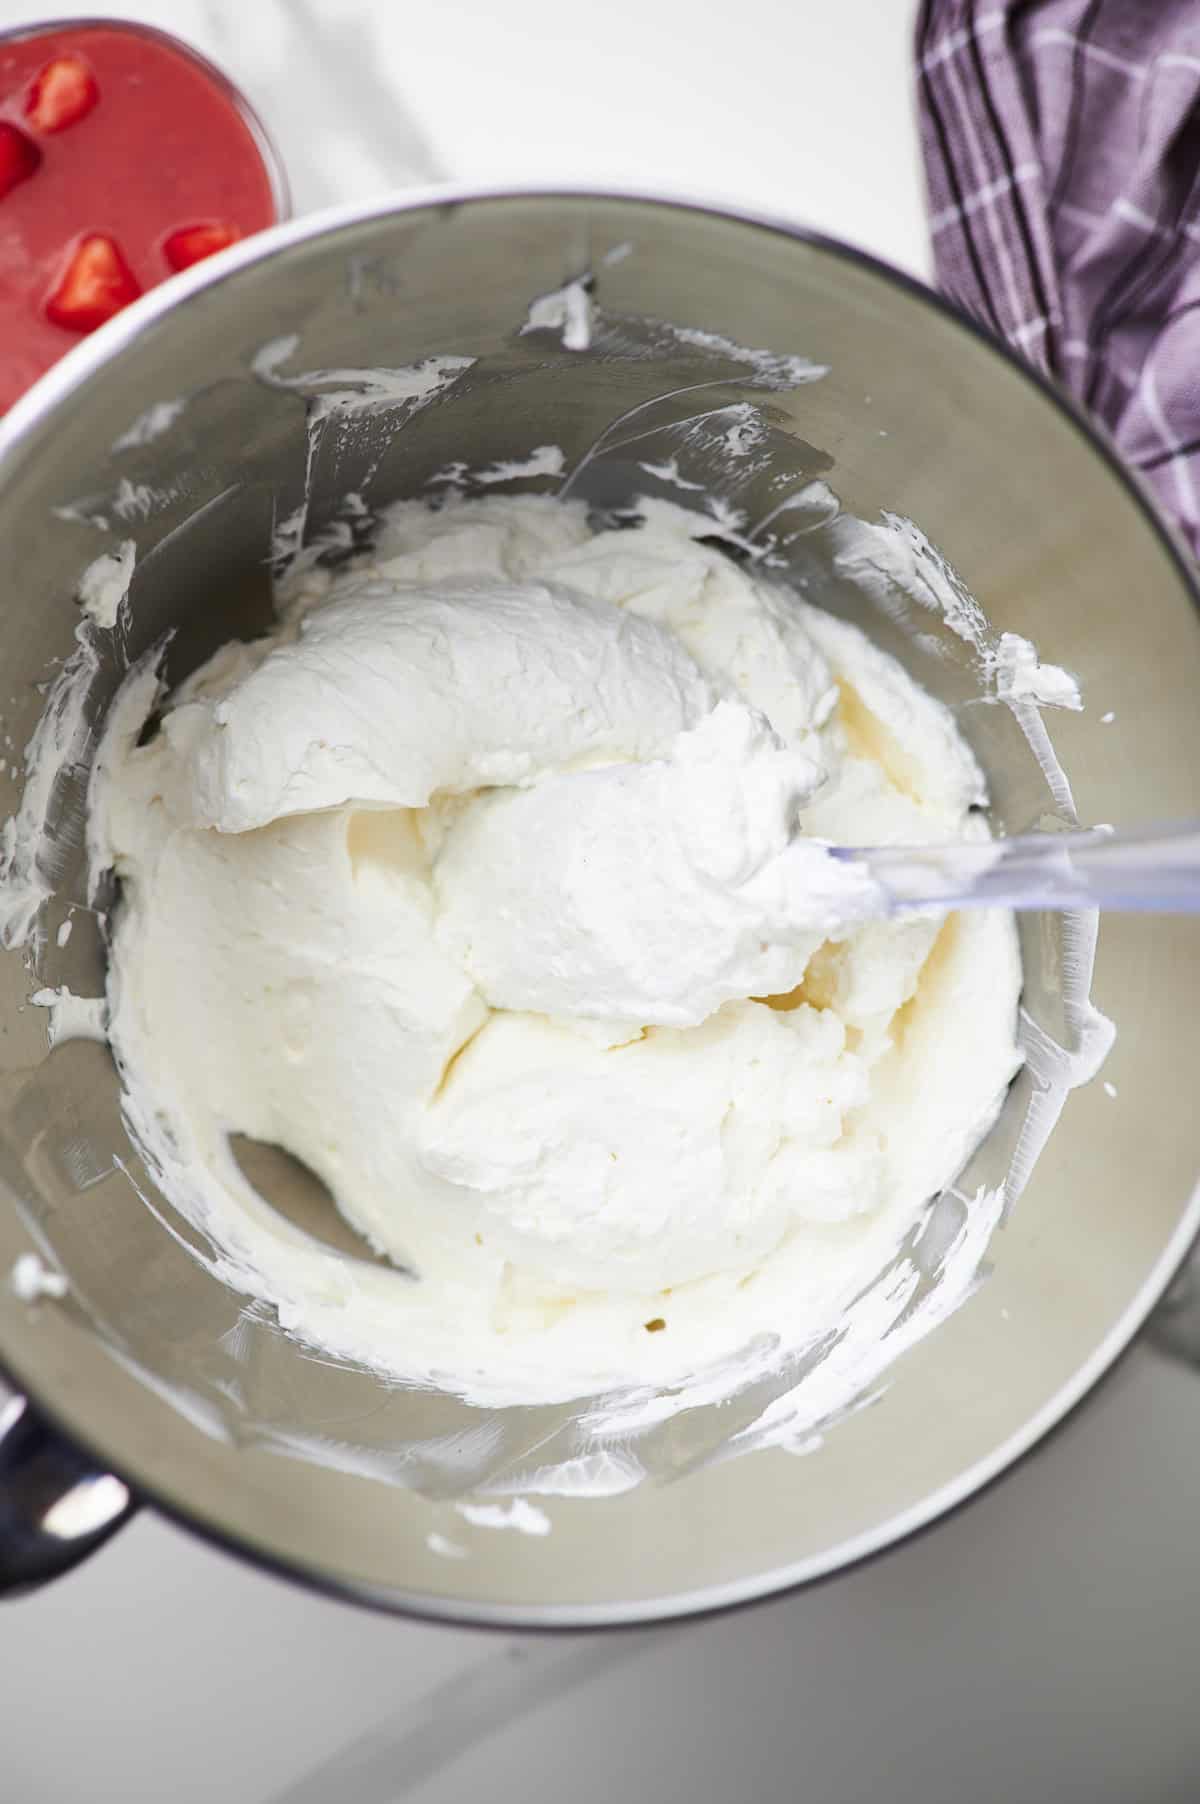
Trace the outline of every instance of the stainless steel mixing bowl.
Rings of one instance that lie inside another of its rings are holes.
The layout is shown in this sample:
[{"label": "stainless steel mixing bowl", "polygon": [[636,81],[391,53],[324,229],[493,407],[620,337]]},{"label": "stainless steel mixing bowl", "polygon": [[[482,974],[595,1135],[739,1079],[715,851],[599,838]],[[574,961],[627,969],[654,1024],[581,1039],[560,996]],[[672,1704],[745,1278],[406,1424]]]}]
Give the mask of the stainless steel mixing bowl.
[{"label": "stainless steel mixing bowl", "polygon": [[[783,464],[790,482],[822,476],[860,517],[886,507],[917,519],[963,574],[997,627],[1025,633],[1080,676],[1089,707],[1054,726],[1083,818],[1126,821],[1196,814],[1200,800],[1200,635],[1192,575],[1133,483],[1057,396],[927,292],[857,253],[776,224],[653,199],[559,193],[437,194],[285,225],[149,296],[57,366],[0,427],[4,743],[16,761],[43,708],[45,684],[75,644],[80,569],[117,536],[139,547],[130,625],[105,654],[91,703],[99,714],[123,664],[173,626],[172,672],[269,620],[272,532],[310,492],[309,536],[332,523],[348,489],[372,504],[417,492],[453,458],[479,465],[557,443],[571,468],[619,414],[696,380],[698,348],[618,326],[648,316],[829,364],[825,380],[765,396],[775,461],[741,499],[765,512]],[[656,1440],[650,1481],[606,1498],[539,1495],[537,1535],[466,1519],[456,1507],[466,1485],[490,1486],[494,1521],[534,1468],[570,1453],[573,1411],[525,1409],[491,1416],[315,1358],[203,1269],[125,1136],[106,1049],[76,1040],[48,1052],[45,1015],[26,1001],[36,983],[99,992],[104,948],[86,911],[61,950],[55,928],[83,898],[80,768],[62,778],[53,801],[61,871],[38,956],[0,955],[0,1270],[35,1249],[69,1276],[68,1296],[30,1305],[0,1282],[0,1362],[56,1429],[148,1500],[251,1557],[351,1596],[449,1618],[536,1624],[625,1622],[730,1603],[828,1573],[933,1520],[1013,1462],[1076,1403],[1136,1332],[1197,1227],[1195,1088],[1200,1026],[1194,1000],[1200,930],[1192,921],[1106,920],[1100,936],[1093,996],[1119,1030],[1103,1079],[1075,1089],[1023,1195],[992,1243],[990,1277],[948,1324],[898,1362],[878,1402],[834,1427],[812,1451],[719,1458],[737,1410],[691,1409]],[[122,1487],[93,1479],[14,1407],[7,1414],[8,1509],[45,1571],[121,1513]],[[452,393],[417,415],[383,391],[331,423],[319,398],[351,372],[451,353],[479,360]],[[988,763],[1003,823],[1025,827],[1044,805],[1036,768],[999,709],[961,713]],[[520,333],[532,298],[589,269],[614,330],[589,350],[566,350],[553,332]],[[1050,917],[1025,923],[1027,995],[1035,1010],[1061,996],[1064,939]],[[621,453],[611,435],[588,492],[595,501],[626,499],[649,441]],[[115,450],[137,416],[176,396],[188,405],[163,435]],[[922,680],[963,701],[961,668],[911,646]],[[1021,1085],[981,1159],[1004,1162]],[[745,368],[725,359],[722,392],[744,395]],[[22,777],[9,766],[0,816],[19,801]]]}]

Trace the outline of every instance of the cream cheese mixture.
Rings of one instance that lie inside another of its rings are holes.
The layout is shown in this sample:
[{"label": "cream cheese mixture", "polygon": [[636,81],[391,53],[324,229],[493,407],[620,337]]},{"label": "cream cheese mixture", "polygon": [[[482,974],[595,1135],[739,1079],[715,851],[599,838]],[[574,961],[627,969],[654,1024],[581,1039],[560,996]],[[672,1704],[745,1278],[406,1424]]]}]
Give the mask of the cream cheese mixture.
[{"label": "cream cheese mixture", "polygon": [[[165,1194],[206,1230],[229,1280],[276,1305],[282,1323],[332,1353],[487,1403],[559,1400],[620,1384],[671,1384],[765,1336],[791,1348],[827,1330],[881,1270],[928,1199],[954,1178],[993,1120],[1017,1064],[1018,947],[1011,917],[996,910],[883,918],[870,879],[823,848],[986,837],[984,778],[950,714],[859,631],[700,541],[713,521],[661,502],[642,502],[629,530],[593,530],[583,503],[493,496],[390,509],[373,549],[335,571],[309,570],[270,639],[227,645],[165,701],[155,662],[135,669],[113,711],[91,782],[93,876],[112,866],[120,880],[109,971],[110,1032],[130,1125]],[[231,1134],[283,1146],[326,1182],[346,1220],[393,1265],[341,1257],[300,1232],[257,1196],[232,1158]]]}]

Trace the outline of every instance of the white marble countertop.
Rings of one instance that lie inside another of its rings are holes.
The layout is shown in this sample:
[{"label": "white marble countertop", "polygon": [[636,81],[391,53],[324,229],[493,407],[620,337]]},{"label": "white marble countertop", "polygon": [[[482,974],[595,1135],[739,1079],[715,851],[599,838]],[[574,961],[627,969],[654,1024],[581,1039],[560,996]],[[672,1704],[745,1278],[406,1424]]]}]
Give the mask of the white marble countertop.
[{"label": "white marble countertop", "polygon": [[[995,1803],[1052,1797],[1060,1804],[1164,1804],[1196,1798],[1200,1758],[1194,1651],[1200,1611],[1200,1380],[1139,1347],[1091,1405],[1033,1460],[936,1532],[826,1586],[710,1622],[596,1638],[515,1639],[394,1621],[321,1600],[243,1566],[145,1512],[85,1569],[0,1613],[1,1794],[15,1804],[73,1804],[74,1799],[177,1804],[382,1804],[569,1795],[575,1804],[601,1804],[626,1793],[707,1804]],[[692,191],[788,215],[847,238],[919,274],[929,271],[908,63],[912,0],[749,0],[720,16],[690,0],[611,0],[603,9],[453,0],[418,8],[381,0],[167,0],[137,6],[112,1],[102,10],[167,25],[206,49],[243,81],[280,141],[300,210],[418,179],[588,181]],[[31,18],[31,7],[0,0],[0,26]]]}]

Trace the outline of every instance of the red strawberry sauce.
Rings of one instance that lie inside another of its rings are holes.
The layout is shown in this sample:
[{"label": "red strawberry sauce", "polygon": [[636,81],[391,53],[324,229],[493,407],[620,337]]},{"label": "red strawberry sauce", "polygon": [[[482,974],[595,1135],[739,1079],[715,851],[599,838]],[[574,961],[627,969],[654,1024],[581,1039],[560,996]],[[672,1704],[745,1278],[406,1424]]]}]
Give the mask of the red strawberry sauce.
[{"label": "red strawberry sauce", "polygon": [[34,31],[0,40],[0,411],[4,410],[58,357],[122,306],[198,258],[274,222],[280,211],[263,151],[222,78],[171,40],[130,27],[100,23]]}]

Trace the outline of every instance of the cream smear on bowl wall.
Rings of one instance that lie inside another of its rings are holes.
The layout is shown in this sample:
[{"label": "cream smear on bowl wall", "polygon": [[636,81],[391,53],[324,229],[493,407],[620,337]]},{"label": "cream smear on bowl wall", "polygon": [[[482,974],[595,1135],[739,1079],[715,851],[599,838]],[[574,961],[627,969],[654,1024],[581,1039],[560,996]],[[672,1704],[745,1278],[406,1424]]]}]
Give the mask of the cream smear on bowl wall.
[{"label": "cream smear on bowl wall", "polygon": [[[24,802],[5,830],[5,938],[37,948],[41,907],[53,890],[52,800],[57,772],[92,761],[88,831],[93,883],[117,874],[107,1002],[40,985],[53,1036],[105,1030],[119,1065],[128,1130],[165,1196],[206,1234],[211,1268],[307,1343],[406,1383],[434,1384],[483,1407],[585,1399],[574,1456],[523,1474],[522,1490],[603,1495],[639,1482],[638,1438],[693,1405],[767,1387],[754,1416],[731,1423],[728,1447],[805,1447],[971,1291],[990,1235],[1026,1178],[1070,1087],[1095,1073],[1112,1033],[1088,1001],[1095,919],[1071,918],[1067,1046],[1018,1013],[1020,969],[1012,920],[999,913],[866,919],[853,892],[822,893],[817,843],[900,843],[985,835],[986,780],[950,713],[858,629],[807,602],[780,574],[798,540],[810,541],[892,621],[953,634],[977,674],[981,700],[1012,710],[1063,819],[1075,810],[1042,710],[1082,706],[1074,681],[1014,634],[1000,635],[911,521],[853,519],[826,481],[804,480],[752,520],[725,478],[768,454],[769,428],[757,399],[727,400],[729,364],[763,397],[822,380],[824,367],[686,328],[607,317],[584,282],[533,300],[521,334],[557,336],[569,352],[641,332],[686,348],[698,365],[668,424],[635,407],[573,463],[556,445],[526,444],[474,471],[462,460],[437,468],[427,493],[372,517],[354,494],[334,527],[306,542],[305,506],[279,524],[280,619],[269,639],[224,647],[172,694],[163,694],[160,649],[132,669],[99,734],[87,711],[101,635],[118,635],[135,563],[123,540],[81,572],[78,650],[54,681],[28,756]],[[450,353],[407,369],[290,371],[303,347],[283,338],[255,357],[257,378],[307,397],[310,467],[325,430],[372,408],[396,410],[400,430],[473,367]],[[284,1220],[249,1184],[229,1149],[231,1133],[285,1146],[322,1179],[365,1244],[361,1261],[336,1254]],[[954,1184],[1023,1059],[1035,1081],[1007,1183],[960,1194]],[[651,481],[617,510],[596,507],[588,482],[618,452]],[[123,435],[133,445],[170,431],[186,402],[174,400]],[[494,493],[535,477],[558,493]],[[93,522],[129,517],[121,490]]]}]

